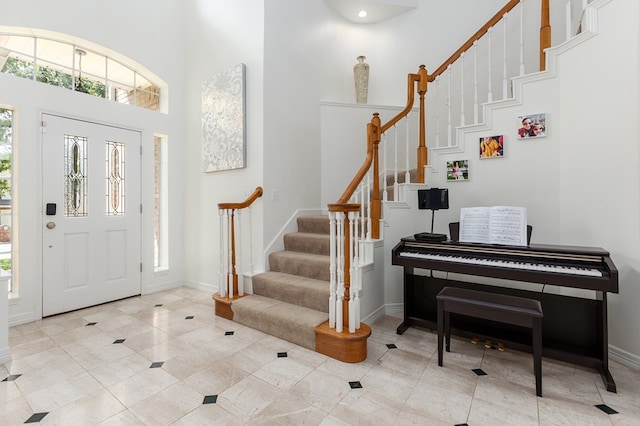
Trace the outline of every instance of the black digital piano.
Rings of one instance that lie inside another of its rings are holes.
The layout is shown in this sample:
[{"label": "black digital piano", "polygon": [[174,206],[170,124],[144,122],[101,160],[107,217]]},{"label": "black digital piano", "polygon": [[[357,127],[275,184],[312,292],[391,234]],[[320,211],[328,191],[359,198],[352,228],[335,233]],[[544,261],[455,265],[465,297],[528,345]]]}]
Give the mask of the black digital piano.
[{"label": "black digital piano", "polygon": [[[601,248],[549,245],[509,246],[470,243],[421,241],[409,237],[401,240],[392,251],[392,264],[404,267],[404,319],[396,332],[401,335],[409,326],[418,326],[436,330],[436,296],[443,287],[460,287],[530,298],[540,300],[543,308],[543,356],[592,368],[599,370],[608,391],[616,392],[616,386],[608,366],[607,293],[618,293],[618,272],[608,252]],[[478,336],[502,340],[505,346],[531,352],[531,330],[472,318],[452,315],[452,332],[465,337]],[[588,290],[588,297],[563,294],[555,289],[571,288]],[[505,285],[501,280],[540,284],[534,289]],[[468,277],[487,277],[491,279],[473,280]]]}]

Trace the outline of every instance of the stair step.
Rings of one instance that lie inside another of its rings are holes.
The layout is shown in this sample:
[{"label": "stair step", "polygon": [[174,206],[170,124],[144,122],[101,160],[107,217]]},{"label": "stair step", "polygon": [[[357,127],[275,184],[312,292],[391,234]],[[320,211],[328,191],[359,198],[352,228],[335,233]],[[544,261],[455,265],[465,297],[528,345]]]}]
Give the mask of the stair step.
[{"label": "stair step", "polygon": [[316,339],[315,328],[329,319],[327,313],[254,294],[235,300],[232,306],[233,310],[233,321],[299,345],[314,351],[316,350]]},{"label": "stair step", "polygon": [[270,270],[278,272],[326,281],[330,280],[329,272],[330,264],[330,260],[329,256],[291,251],[286,250],[284,251],[276,252],[269,255]]},{"label": "stair step", "polygon": [[328,234],[324,234],[304,232],[297,232],[284,235],[284,240],[285,250],[310,253],[329,256],[330,252],[330,238]]},{"label": "stair step", "polygon": [[325,215],[314,215],[312,216],[301,216],[297,218],[297,224],[299,232],[307,233],[322,234],[330,234],[330,228],[329,217]]},{"label": "stair step", "polygon": [[315,279],[309,278],[278,272],[265,272],[252,277],[253,292],[258,295],[275,299],[285,302],[299,305],[308,308],[328,313],[329,297],[329,282]]}]

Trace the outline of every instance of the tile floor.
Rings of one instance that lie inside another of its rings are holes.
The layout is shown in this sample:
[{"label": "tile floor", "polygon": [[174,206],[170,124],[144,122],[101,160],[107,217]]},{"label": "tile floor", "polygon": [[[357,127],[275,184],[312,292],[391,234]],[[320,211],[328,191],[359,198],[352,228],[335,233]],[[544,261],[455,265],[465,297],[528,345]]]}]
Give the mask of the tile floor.
[{"label": "tile floor", "polygon": [[[388,316],[373,324],[366,362],[349,365],[216,316],[209,295],[197,290],[181,288],[94,307],[10,328],[11,363],[0,365],[0,425],[31,423],[67,425],[302,425],[578,425],[640,425],[640,372],[613,362],[610,368],[618,386],[618,394],[607,392],[598,373],[548,359],[543,360],[543,398],[536,398],[531,354],[485,349],[483,344],[474,345],[466,340],[452,338],[452,353],[445,353],[444,368],[437,367],[436,334],[425,330],[410,329],[401,336],[394,333],[400,319]],[[487,375],[473,373],[478,368]]]}]

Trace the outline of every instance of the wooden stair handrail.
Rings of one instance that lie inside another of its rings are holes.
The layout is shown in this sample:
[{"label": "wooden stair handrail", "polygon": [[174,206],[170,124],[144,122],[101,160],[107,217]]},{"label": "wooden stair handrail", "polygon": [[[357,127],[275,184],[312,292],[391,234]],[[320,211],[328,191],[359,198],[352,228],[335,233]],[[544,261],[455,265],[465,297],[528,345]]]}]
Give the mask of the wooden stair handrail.
[{"label": "wooden stair handrail", "polygon": [[[479,39],[501,20],[503,16],[511,11],[522,0],[511,0],[501,9],[474,34],[439,67],[430,75],[428,81],[433,82],[436,77],[440,75],[464,53],[472,47],[474,42]],[[539,68],[542,72],[545,68],[545,50],[551,46],[551,29],[549,15],[549,0],[541,0],[541,17],[540,40],[540,66]]]},{"label": "wooden stair handrail", "polygon": [[365,176],[370,167],[373,162],[374,154],[374,145],[377,145],[380,141],[380,119],[378,113],[374,113],[371,122],[367,124],[367,151],[365,160],[361,167],[343,193],[339,199],[335,204],[346,204],[351,198],[358,186]]},{"label": "wooden stair handrail", "polygon": [[218,209],[241,209],[249,207],[255,200],[263,195],[263,191],[262,187],[257,187],[254,191],[245,201],[238,203],[218,203]]}]

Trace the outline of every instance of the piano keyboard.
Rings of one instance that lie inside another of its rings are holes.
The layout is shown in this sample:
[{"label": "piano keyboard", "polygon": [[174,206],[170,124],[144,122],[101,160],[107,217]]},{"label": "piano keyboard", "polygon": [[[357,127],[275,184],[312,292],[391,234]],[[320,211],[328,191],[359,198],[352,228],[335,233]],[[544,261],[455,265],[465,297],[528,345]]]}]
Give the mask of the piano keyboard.
[{"label": "piano keyboard", "polygon": [[508,261],[503,260],[462,256],[442,255],[430,253],[422,253],[403,251],[398,254],[402,257],[406,257],[448,262],[454,262],[495,267],[527,270],[534,271],[588,276],[599,277],[604,276],[600,270],[593,268],[583,268],[572,266],[553,265],[549,264]]}]

